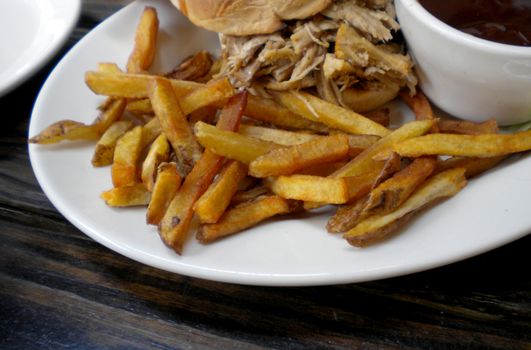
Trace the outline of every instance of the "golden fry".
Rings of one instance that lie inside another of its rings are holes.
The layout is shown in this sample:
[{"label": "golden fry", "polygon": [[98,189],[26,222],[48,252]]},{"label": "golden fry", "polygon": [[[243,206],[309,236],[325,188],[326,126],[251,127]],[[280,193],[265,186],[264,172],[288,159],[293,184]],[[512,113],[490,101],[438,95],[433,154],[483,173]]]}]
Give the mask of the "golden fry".
[{"label": "golden fry", "polygon": [[229,161],[224,167],[205,193],[198,199],[194,206],[194,211],[198,216],[201,223],[216,223],[229,205],[232,197],[237,191],[239,182],[243,180],[247,175],[247,167],[238,161]]},{"label": "golden fry", "polygon": [[[410,95],[409,91],[404,90],[400,92],[401,99],[403,99],[413,112],[415,115],[416,120],[436,120],[436,118],[430,103],[423,93],[419,91],[413,96]],[[439,132],[438,122],[432,126],[431,131],[433,133]]]},{"label": "golden fry", "polygon": [[270,176],[287,175],[294,173],[300,170],[314,165],[343,160],[348,156],[349,148],[348,138],[344,135],[333,135],[335,136],[320,137],[298,145],[273,150],[268,153],[257,158],[250,163],[249,168],[250,175],[261,178]]},{"label": "golden fry", "polygon": [[434,171],[438,160],[434,157],[422,157],[414,160],[412,163],[389,179],[382,183],[374,189],[370,193],[364,208],[364,215],[371,215],[388,213],[394,210],[405,202],[409,197]]},{"label": "golden fry", "polygon": [[131,121],[127,121],[118,121],[113,123],[101,137],[96,145],[93,155],[92,160],[92,165],[96,167],[100,167],[104,166],[111,165],[113,161],[114,151],[118,140],[122,135],[133,127],[133,123]]},{"label": "golden fry", "polygon": [[271,192],[266,186],[260,185],[247,190],[241,190],[235,193],[231,200],[231,205],[237,205],[246,202],[250,202],[261,196],[271,194]]},{"label": "golden fry", "polygon": [[467,157],[482,157],[486,158],[508,154],[526,151],[531,149],[531,130],[513,134],[460,135],[448,134],[430,134],[409,139],[396,144],[393,147],[394,151],[405,157],[418,157],[424,155],[443,155]]},{"label": "golden fry", "polygon": [[194,164],[201,156],[202,151],[194,136],[193,132],[186,118],[181,109],[178,101],[168,81],[163,79],[157,79],[153,86],[150,98],[157,117],[167,138],[169,141],[177,157],[179,166],[185,171],[185,175],[192,169]]},{"label": "golden fry", "polygon": [[346,161],[341,161],[339,162],[330,162],[311,166],[297,172],[297,174],[304,175],[311,175],[315,176],[326,177],[330,175],[339,169],[346,164]]},{"label": "golden fry", "polygon": [[286,199],[293,199],[324,204],[344,204],[352,198],[359,196],[361,191],[368,187],[365,191],[369,192],[372,182],[368,185],[360,181],[360,176],[339,178],[322,177],[307,175],[293,175],[289,176],[280,176],[276,178],[268,178],[267,183],[272,192]]},{"label": "golden fry", "polygon": [[492,157],[486,158],[464,157],[455,157],[449,158],[443,161],[438,162],[436,172],[440,172],[454,168],[462,168],[466,169],[465,175],[467,179],[474,177],[494,167],[500,163],[500,162],[508,157],[508,155],[503,155],[501,156]]},{"label": "golden fry", "polygon": [[379,124],[380,124],[385,127],[389,127],[390,123],[390,108],[386,107],[382,108],[368,112],[364,115],[368,118]]},{"label": "golden fry", "polygon": [[288,109],[282,106],[273,100],[258,97],[250,95],[249,97],[245,115],[251,118],[262,121],[267,122],[276,126],[292,129],[312,130],[320,132],[327,132],[327,126],[319,122],[311,121],[300,116],[294,113]]},{"label": "golden fry", "polygon": [[373,157],[383,151],[387,151],[391,149],[395,143],[424,134],[434,125],[434,120],[425,120],[423,121],[416,121],[405,124],[404,125],[387,136],[382,138],[364,151],[332,175],[332,177],[336,177],[353,176],[369,172],[378,168],[381,163],[373,159]]},{"label": "golden fry", "polygon": [[201,122],[197,122],[194,127],[195,135],[202,146],[219,155],[232,159],[237,160],[247,165],[256,158],[269,152],[274,149],[282,146],[273,143],[250,137],[245,136],[238,133],[218,129],[211,125]]},{"label": "golden fry", "polygon": [[108,73],[121,73],[122,71],[116,63],[100,62],[99,64],[98,62],[98,66],[97,70],[101,72]]},{"label": "golden fry", "polygon": [[64,140],[68,140],[75,141],[73,140],[93,141],[98,139],[100,135],[97,129],[93,126],[70,120],[62,120],[50,125],[39,134],[29,139],[29,143],[46,144],[51,144],[60,142]]},{"label": "golden fry", "polygon": [[465,169],[461,168],[456,168],[438,174],[429,179],[401,206],[396,210],[390,213],[370,216],[361,222],[343,236],[350,244],[361,247],[376,242],[385,238],[394,232],[409,219],[423,208],[441,199],[453,196],[463,188],[466,184],[466,180],[464,176]]},{"label": "golden fry", "polygon": [[496,134],[499,132],[498,125],[495,119],[491,119],[481,123],[477,123],[469,121],[461,120],[447,120],[441,119],[438,124],[440,133],[458,134],[469,135]]},{"label": "golden fry", "polygon": [[142,126],[138,126],[124,134],[117,141],[114,153],[113,163],[111,169],[112,182],[114,187],[123,187],[132,185],[138,182],[138,169],[137,165],[141,152],[142,130]]},{"label": "golden fry", "polygon": [[143,162],[142,166],[141,175],[141,179],[145,186],[147,190],[151,192],[153,189],[159,165],[164,162],[167,162],[170,152],[170,148],[166,137],[164,134],[160,134],[154,142],[152,143],[147,155]]},{"label": "golden fry", "polygon": [[244,203],[226,212],[217,223],[213,224],[202,225],[199,230],[196,237],[201,243],[209,243],[215,240],[232,234],[253,226],[264,220],[273,216],[290,212],[290,206],[286,200],[277,196],[269,196],[259,198],[251,202]]},{"label": "golden fry", "polygon": [[106,202],[106,204],[112,207],[142,206],[149,204],[151,194],[144,186],[143,184],[138,183],[127,186],[114,188],[110,190],[103,192],[100,197]]},{"label": "golden fry", "polygon": [[123,99],[114,99],[109,104],[106,109],[102,112],[100,114],[93,123],[94,126],[99,133],[102,134],[114,123],[119,120],[120,120],[124,112],[127,102]]},{"label": "golden fry", "polygon": [[149,115],[154,113],[150,100],[147,98],[143,98],[145,99],[141,99],[129,100],[127,103],[126,110],[134,114],[141,115],[145,115],[145,114]]},{"label": "golden fry", "polygon": [[170,203],[175,196],[181,185],[181,177],[179,174],[175,163],[161,163],[158,168],[156,180],[152,192],[151,199],[149,203],[146,215],[147,224],[158,225],[162,219]]},{"label": "golden fry", "polygon": [[235,91],[227,78],[214,80],[199,88],[195,89],[189,93],[181,96],[177,95],[180,99],[180,103],[185,114],[188,114],[202,107],[213,105],[220,106],[226,101],[226,99],[234,95]]},{"label": "golden fry", "polygon": [[328,220],[326,227],[328,232],[333,233],[341,233],[349,230],[353,227],[360,222],[360,219],[366,205],[367,197],[362,197],[352,202],[352,203],[340,206],[338,208],[334,215]]},{"label": "golden fry", "polygon": [[182,62],[170,72],[164,75],[168,78],[179,80],[184,80],[197,81],[203,78],[209,74],[213,64],[213,61],[211,56],[208,52],[204,51],[199,51],[199,52],[189,57]]},{"label": "golden fry", "polygon": [[280,145],[289,146],[295,145],[307,142],[315,139],[321,136],[305,132],[297,132],[265,127],[249,125],[241,125],[239,131],[240,134],[251,137],[267,141],[273,142]]},{"label": "golden fry", "polygon": [[155,54],[159,23],[156,10],[152,7],[145,7],[136,30],[134,49],[129,57],[127,64],[127,72],[140,73],[148,70],[153,62]]},{"label": "golden fry", "polygon": [[274,92],[273,95],[281,104],[295,113],[300,115],[309,120],[316,122],[321,122],[331,127],[353,134],[360,134],[384,136],[390,133],[388,129],[377,123],[359,114],[323,100],[310,94],[302,92],[289,91],[287,92]]},{"label": "golden fry", "polygon": [[146,148],[149,145],[162,133],[162,127],[157,117],[153,117],[153,118],[143,125],[142,142],[142,149]]},{"label": "golden fry", "polygon": [[[367,113],[376,109],[396,98],[400,88],[397,84],[388,83],[386,84],[379,84],[362,89],[357,89],[351,88],[345,89],[342,93],[343,102],[354,111],[358,113]],[[388,126],[388,123],[382,123],[380,118],[385,115],[380,114],[377,120],[371,116],[367,115],[368,118],[378,122],[384,126]]]}]

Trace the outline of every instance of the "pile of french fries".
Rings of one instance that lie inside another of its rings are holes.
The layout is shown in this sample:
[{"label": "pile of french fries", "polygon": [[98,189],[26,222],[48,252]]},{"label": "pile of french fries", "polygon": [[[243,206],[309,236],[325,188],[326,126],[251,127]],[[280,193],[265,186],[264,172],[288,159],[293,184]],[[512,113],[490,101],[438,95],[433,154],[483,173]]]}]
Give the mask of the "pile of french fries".
[{"label": "pile of french fries", "polygon": [[192,220],[196,215],[200,223],[195,239],[205,244],[243,230],[274,216],[315,209],[330,204],[338,207],[325,228],[332,233],[342,233],[350,244],[362,247],[390,236],[419,211],[459,192],[471,178],[493,167],[510,154],[531,149],[531,132],[499,135],[496,121],[481,123],[439,119],[435,117],[428,101],[422,94],[401,93],[401,98],[413,109],[416,119],[393,130],[389,128],[389,109],[382,109],[362,115],[335,105],[302,91],[271,92],[272,98],[262,98],[234,89],[226,78],[213,79],[218,65],[207,53],[201,52],[187,59],[170,72],[163,74],[148,74],[155,55],[158,30],[157,12],[147,6],[136,30],[135,44],[124,73],[115,63],[101,63],[96,71],[86,72],[86,84],[95,94],[108,96],[100,106],[101,113],[91,125],[65,119],[53,124],[31,139],[31,143],[46,144],[69,140],[96,140],[92,163],[95,167],[110,166],[113,188],[100,194],[103,200],[112,207],[147,206],[146,223],[157,226],[162,240],[180,255],[190,233]]}]

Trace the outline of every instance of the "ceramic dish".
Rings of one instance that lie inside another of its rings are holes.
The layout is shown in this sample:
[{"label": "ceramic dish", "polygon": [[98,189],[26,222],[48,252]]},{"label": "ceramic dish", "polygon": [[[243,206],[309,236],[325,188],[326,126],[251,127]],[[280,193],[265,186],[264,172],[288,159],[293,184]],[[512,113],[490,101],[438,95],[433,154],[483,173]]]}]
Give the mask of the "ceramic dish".
[{"label": "ceramic dish", "polygon": [[[66,143],[54,146],[29,145],[31,162],[40,185],[53,204],[67,219],[93,239],[115,251],[139,262],[172,272],[211,280],[254,285],[284,286],[321,285],[366,281],[402,275],[441,266],[482,253],[522,237],[531,231],[531,216],[528,209],[531,202],[531,157],[512,158],[496,169],[473,181],[458,195],[423,213],[392,238],[382,243],[363,249],[352,248],[340,236],[327,233],[324,226],[333,209],[328,207],[316,213],[274,219],[241,233],[209,245],[202,245],[191,238],[184,250],[184,254],[179,256],[161,242],[155,227],[145,225],[145,208],[117,209],[108,208],[99,197],[100,192],[111,188],[110,168],[93,168],[90,162],[94,145],[86,143]],[[136,2],[116,14],[91,32],[65,56],[44,85],[34,108],[29,133],[34,135],[52,122],[66,118],[91,122],[103,97],[93,95],[85,85],[83,79],[85,71],[95,69],[99,61],[125,63],[132,46],[134,29],[144,5],[155,6],[159,11],[161,27],[159,52],[153,71],[163,71],[170,68],[181,59],[200,49],[217,50],[217,36],[194,27],[164,0]],[[393,119],[409,118],[409,111],[400,104],[393,105]]]},{"label": "ceramic dish", "polygon": [[26,80],[45,64],[57,51],[63,44],[72,30],[79,16],[81,5],[81,0],[1,0],[0,5],[0,45],[1,49],[0,60],[0,97],[6,94]]}]

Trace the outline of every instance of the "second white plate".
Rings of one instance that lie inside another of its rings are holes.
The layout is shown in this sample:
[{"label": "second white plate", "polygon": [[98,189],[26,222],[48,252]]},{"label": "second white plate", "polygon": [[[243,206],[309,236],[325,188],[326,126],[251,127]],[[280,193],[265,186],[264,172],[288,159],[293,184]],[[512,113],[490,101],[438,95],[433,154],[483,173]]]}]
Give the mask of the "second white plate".
[{"label": "second white plate", "polygon": [[1,49],[0,60],[0,97],[15,88],[32,75],[50,59],[65,41],[72,30],[79,16],[81,5],[81,0],[1,0],[0,5],[0,45]]}]

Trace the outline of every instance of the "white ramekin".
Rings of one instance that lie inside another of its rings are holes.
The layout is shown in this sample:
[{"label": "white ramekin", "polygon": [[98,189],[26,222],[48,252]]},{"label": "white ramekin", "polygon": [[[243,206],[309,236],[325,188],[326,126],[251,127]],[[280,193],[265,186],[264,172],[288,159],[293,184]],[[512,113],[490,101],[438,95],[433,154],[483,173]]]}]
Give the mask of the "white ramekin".
[{"label": "white ramekin", "polygon": [[531,47],[522,47],[497,43],[474,37],[451,27],[433,16],[419,4],[418,0],[396,0],[395,4],[398,18],[411,55],[414,59],[422,90],[439,108],[454,116],[474,121],[483,121],[493,117],[502,125],[520,123],[531,119]]}]

